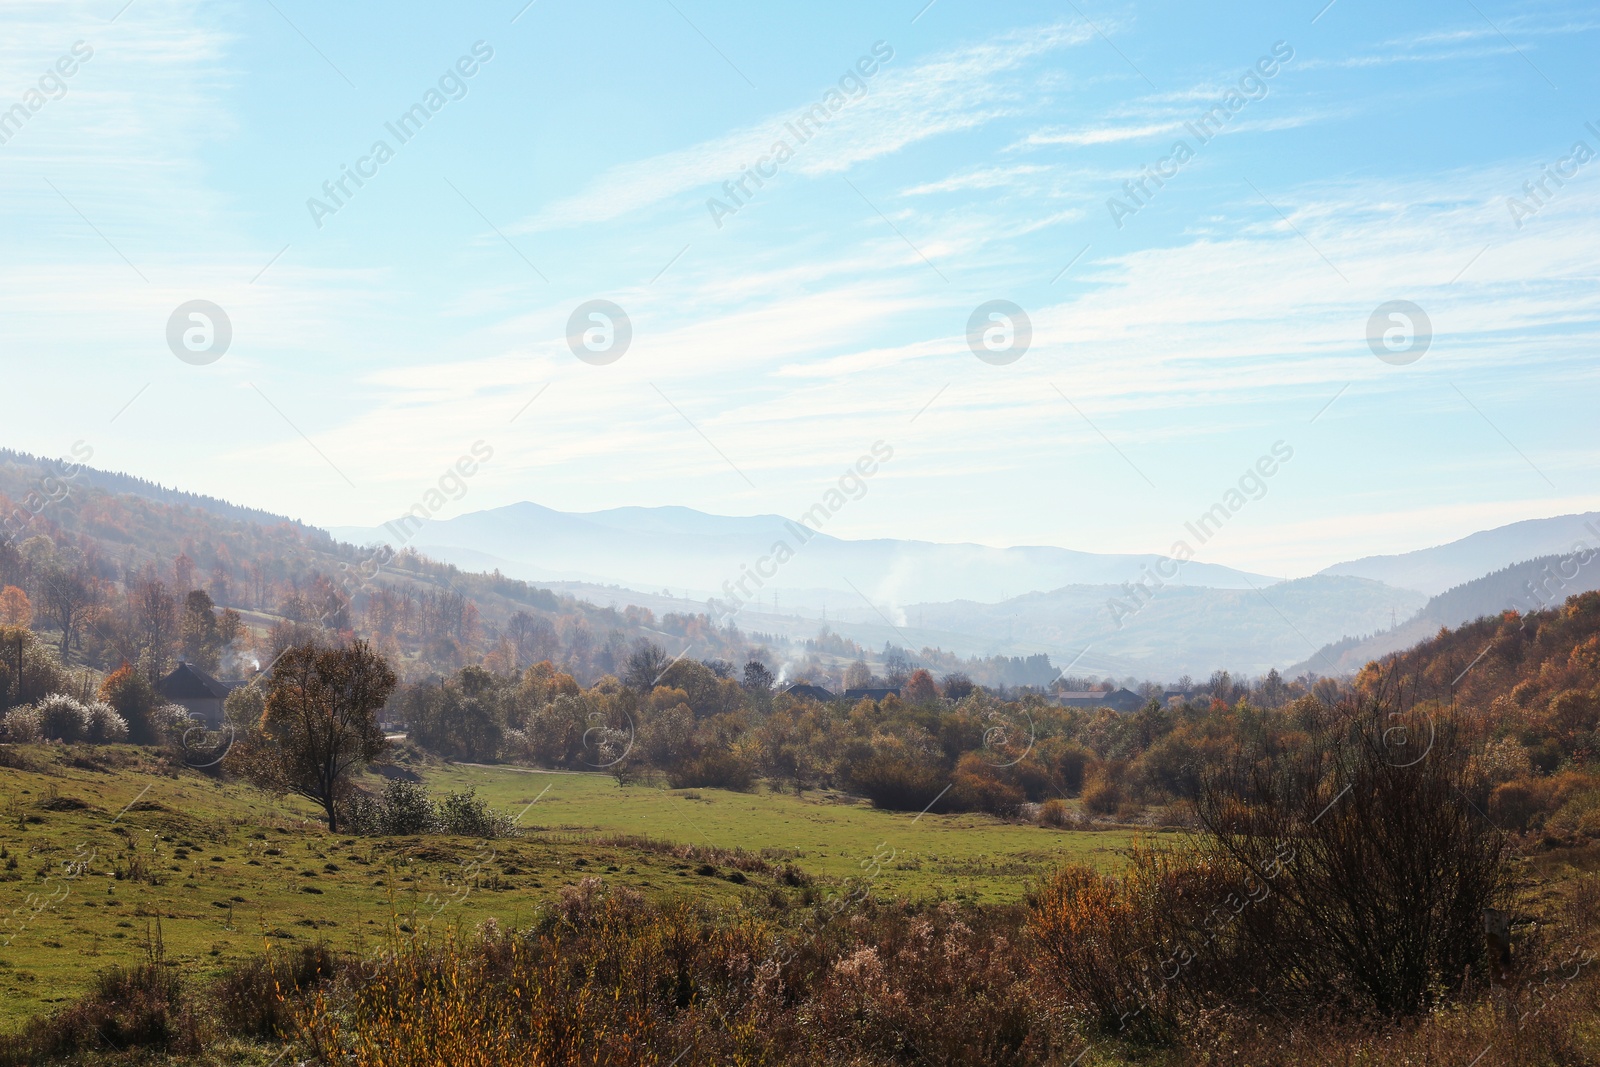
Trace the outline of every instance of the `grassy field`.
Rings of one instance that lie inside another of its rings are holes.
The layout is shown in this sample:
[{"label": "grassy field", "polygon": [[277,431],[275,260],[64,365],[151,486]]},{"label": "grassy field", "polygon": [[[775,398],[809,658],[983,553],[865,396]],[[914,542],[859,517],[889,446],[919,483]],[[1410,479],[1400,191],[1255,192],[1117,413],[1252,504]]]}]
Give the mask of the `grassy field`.
[{"label": "grassy field", "polygon": [[503,767],[453,766],[431,773],[426,782],[434,790],[474,787],[495,806],[517,814],[535,839],[569,835],[633,834],[722,848],[771,850],[813,874],[836,879],[861,878],[875,855],[879,860],[875,889],[888,896],[960,895],[987,902],[1018,900],[1030,878],[1061,862],[1076,861],[1110,867],[1134,837],[1127,831],[1067,832],[1002,821],[983,815],[920,815],[879,811],[855,799],[831,793],[738,793],[712,789],[668,790],[644,784],[620,787],[607,775],[536,772]]},{"label": "grassy field", "polygon": [[727,857],[683,855],[647,844],[609,841],[616,834],[763,853],[775,869],[789,861],[826,884],[864,875],[863,864],[878,859],[874,891],[884,895],[964,895],[983,900],[1017,899],[1030,877],[1066,858],[1112,865],[1130,833],[1068,833],[973,816],[895,815],[820,794],[740,794],[714,790],[670,791],[643,785],[620,788],[607,776],[521,772],[513,768],[441,767],[424,770],[424,783],[435,793],[472,784],[496,806],[520,815],[525,836],[485,843],[449,838],[363,838],[327,834],[310,805],[184,771],[175,773],[138,748],[64,750],[59,747],[27,751],[34,769],[0,768],[0,1032],[75,997],[97,971],[160,951],[191,975],[203,975],[262,948],[266,940],[289,945],[324,941],[340,949],[381,954],[391,925],[434,934],[495,918],[504,925],[523,925],[562,888],[591,875],[653,895],[684,893],[727,902],[781,888],[777,870],[737,870]]}]

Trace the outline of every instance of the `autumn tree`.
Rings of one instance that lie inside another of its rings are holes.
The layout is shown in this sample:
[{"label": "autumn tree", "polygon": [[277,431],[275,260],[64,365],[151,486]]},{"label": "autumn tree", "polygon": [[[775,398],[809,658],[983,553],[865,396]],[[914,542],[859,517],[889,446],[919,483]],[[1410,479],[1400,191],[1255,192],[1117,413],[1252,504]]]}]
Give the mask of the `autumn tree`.
[{"label": "autumn tree", "polygon": [[671,663],[665,652],[659,645],[642,638],[636,645],[628,659],[622,678],[624,684],[642,693],[649,694]]},{"label": "autumn tree", "polygon": [[231,645],[243,635],[245,631],[241,614],[232,608],[225,608],[217,621],[219,635],[224,646]]},{"label": "autumn tree", "polygon": [[175,602],[164,583],[157,581],[146,581],[137,586],[130,598],[129,606],[135,639],[147,678],[153,686],[164,675],[179,621]]},{"label": "autumn tree", "polygon": [[181,552],[173,561],[173,570],[176,588],[180,590],[187,590],[193,588],[195,568],[194,561],[186,552]]},{"label": "autumn tree", "polygon": [[74,681],[27,627],[0,627],[0,707],[31,703],[50,693],[71,691]]},{"label": "autumn tree", "polygon": [[549,622],[520,609],[509,618],[505,633],[512,643],[515,651],[515,661],[517,668],[535,661],[542,655],[547,655],[553,642],[554,632]]},{"label": "autumn tree", "polygon": [[151,713],[160,701],[153,687],[145,676],[125,662],[119,668],[106,676],[99,689],[97,699],[115,709],[128,723],[130,741],[136,744],[152,744],[156,739]]},{"label": "autumn tree", "polygon": [[938,694],[931,675],[926,669],[918,668],[910,676],[907,682],[905,694],[908,701],[915,705],[924,706],[933,704],[937,699]]},{"label": "autumn tree", "polygon": [[975,688],[969,677],[963,673],[957,672],[945,676],[942,682],[942,687],[945,697],[952,701],[958,702],[965,699],[972,694]]},{"label": "autumn tree", "polygon": [[307,645],[291,648],[278,660],[269,683],[259,729],[230,751],[229,760],[246,778],[266,789],[305,797],[322,806],[330,832],[338,831],[338,805],[348,790],[351,773],[380,756],[386,743],[377,718],[398,681],[385,659],[360,640],[347,648],[330,649]]},{"label": "autumn tree", "polygon": [[0,593],[0,626],[27,626],[31,620],[33,615],[31,602],[24,591],[16,586],[6,586]]},{"label": "autumn tree", "polygon": [[210,674],[218,670],[221,649],[224,643],[217,621],[214,603],[209,595],[201,590],[193,590],[187,594],[179,627],[181,656]]},{"label": "autumn tree", "polygon": [[871,686],[872,680],[871,670],[863,660],[858,659],[850,664],[846,670],[843,681],[845,689],[865,688]]},{"label": "autumn tree", "polygon": [[43,611],[60,629],[59,650],[62,657],[77,643],[79,631],[87,614],[95,602],[97,591],[93,580],[82,567],[69,567],[52,563],[41,575],[41,600]]}]

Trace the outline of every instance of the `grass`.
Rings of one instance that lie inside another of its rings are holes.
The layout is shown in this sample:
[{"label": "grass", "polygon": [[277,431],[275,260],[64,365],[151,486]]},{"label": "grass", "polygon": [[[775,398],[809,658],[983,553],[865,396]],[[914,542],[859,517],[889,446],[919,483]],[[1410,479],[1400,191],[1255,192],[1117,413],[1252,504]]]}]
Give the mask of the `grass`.
[{"label": "grass", "polygon": [[958,895],[985,901],[1017,899],[1031,877],[1068,858],[1111,866],[1132,837],[1126,832],[1068,833],[973,816],[891,814],[820,794],[732,793],[710,789],[671,791],[640,784],[621,789],[607,776],[527,773],[511,768],[439,767],[424,771],[424,783],[435,793],[472,784],[494,805],[521,814],[525,837],[485,844],[453,838],[362,838],[327,834],[311,804],[169,768],[147,750],[118,746],[92,750],[48,746],[23,752],[34,767],[0,771],[0,1032],[14,1030],[25,1018],[60,1007],[85,991],[98,971],[143,962],[157,947],[190,978],[210,975],[273,944],[288,947],[324,942],[339,950],[380,953],[392,922],[429,935],[495,918],[504,926],[523,926],[563,888],[593,874],[657,898],[683,894],[727,905],[780,886],[776,870],[736,870],[728,857],[679,855],[625,836],[765,853],[774,869],[789,861],[824,882],[867,877],[873,856],[880,866],[872,889],[883,895]]},{"label": "grass", "polygon": [[1130,831],[1063,832],[977,814],[945,815],[885,812],[836,793],[738,793],[712,789],[669,790],[645,784],[620,787],[607,775],[533,772],[507,767],[449,766],[427,776],[430,789],[475,787],[493,806],[523,813],[521,823],[539,837],[611,834],[635,834],[720,848],[780,851],[808,872],[829,878],[865,877],[877,856],[879,872],[873,888],[884,895],[920,898],[942,893],[988,903],[1020,899],[1030,879],[1063,862],[1083,862],[1103,868],[1121,864],[1120,856],[1136,836]]}]

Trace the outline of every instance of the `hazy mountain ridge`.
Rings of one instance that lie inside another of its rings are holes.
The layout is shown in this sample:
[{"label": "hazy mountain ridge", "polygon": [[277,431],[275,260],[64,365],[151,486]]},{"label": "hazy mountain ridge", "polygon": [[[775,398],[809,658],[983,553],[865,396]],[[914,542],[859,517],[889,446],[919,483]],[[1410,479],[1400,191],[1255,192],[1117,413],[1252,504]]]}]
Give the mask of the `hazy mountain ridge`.
[{"label": "hazy mountain ridge", "polygon": [[1441,545],[1398,554],[1370,556],[1329,566],[1319,574],[1366,577],[1399,587],[1415,589],[1433,596],[1516,563],[1571,552],[1576,544],[1584,544],[1590,551],[1600,547],[1600,511],[1521,521],[1475,533]]},{"label": "hazy mountain ridge", "polygon": [[[235,504],[221,499],[171,488],[135,476],[83,466],[65,480],[71,485],[91,486],[109,493],[133,496],[156,503],[193,507],[216,516],[268,525],[290,524],[321,537],[324,531],[290,518],[263,510]],[[41,477],[60,474],[70,461],[38,456],[0,447],[0,488],[19,501],[30,491],[38,489]]]},{"label": "hazy mountain ridge", "polygon": [[1358,670],[1368,662],[1405,650],[1434,635],[1440,628],[1457,628],[1511,609],[1521,613],[1558,607],[1570,596],[1600,589],[1600,551],[1579,554],[1550,555],[1513,564],[1451,588],[1431,598],[1413,617],[1394,628],[1334,642],[1320,649],[1317,655],[1294,666],[1291,670],[1316,669],[1317,663],[1335,662],[1340,672]]},{"label": "hazy mountain ridge", "polygon": [[[498,561],[506,573],[544,581],[563,579],[622,584],[644,589],[688,587],[695,598],[739,596],[736,583],[781,541],[791,546],[794,557],[764,579],[763,588],[795,591],[827,589],[851,595],[853,585],[875,600],[892,604],[963,599],[994,602],[1019,593],[1074,584],[1105,584],[1136,580],[1162,557],[1156,554],[1100,554],[1048,546],[995,547],[884,538],[848,540],[808,529],[780,516],[725,517],[680,507],[611,509],[590,513],[565,513],[527,502],[423,524],[333,528],[334,536],[357,544],[407,540],[437,558],[458,562],[467,553]],[[1183,583],[1221,588],[1247,588],[1277,579],[1193,560],[1183,566]]]},{"label": "hazy mountain ridge", "polygon": [[[1121,586],[1070,586],[1044,593],[1031,593],[992,605],[968,601],[910,606],[906,615],[927,627],[953,628],[1051,652],[1054,660],[1068,662],[1081,655],[1080,672],[1112,670],[1168,677],[1186,673],[1203,676],[1220,667],[1254,674],[1301,659],[1352,628],[1375,629],[1412,614],[1423,604],[1422,595],[1362,578],[1315,576],[1242,590],[1168,586],[1132,612],[1116,617],[1107,602],[1128,599]],[[1335,673],[1331,666],[1310,666],[1318,674]]]}]

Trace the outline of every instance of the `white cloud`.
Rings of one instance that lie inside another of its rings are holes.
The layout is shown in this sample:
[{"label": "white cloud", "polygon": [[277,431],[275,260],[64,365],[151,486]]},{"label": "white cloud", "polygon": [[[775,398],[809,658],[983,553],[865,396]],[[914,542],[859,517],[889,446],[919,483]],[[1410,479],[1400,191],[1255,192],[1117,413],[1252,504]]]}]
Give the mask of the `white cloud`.
[{"label": "white cloud", "polygon": [[[1002,36],[900,69],[892,59],[869,81],[867,94],[836,113],[813,140],[796,148],[794,161],[783,172],[815,176],[836,173],[938,135],[969,129],[1028,106],[1026,90],[1012,88],[1003,77],[1043,54],[1087,42],[1093,35],[1086,29],[1059,25]],[[615,167],[596,178],[587,189],[553,203],[518,228],[522,233],[609,221],[698,188],[716,189],[724,181],[736,179],[778,140],[796,141],[785,126],[824,97],[832,82],[819,84],[815,98],[797,101],[793,107],[735,132],[679,150]]]}]

